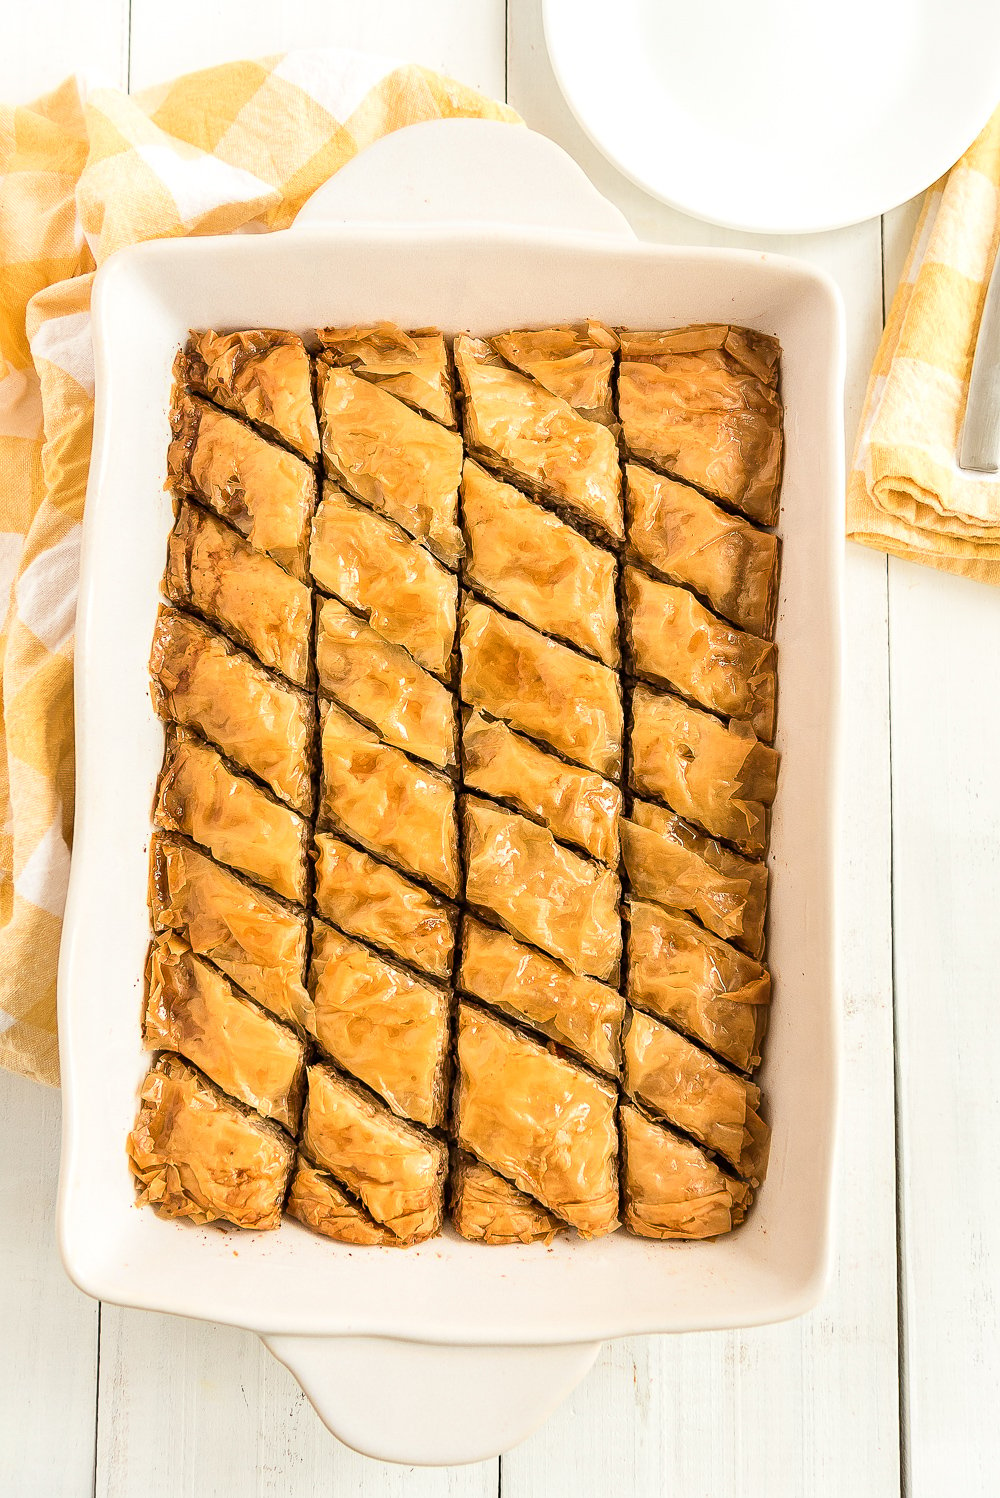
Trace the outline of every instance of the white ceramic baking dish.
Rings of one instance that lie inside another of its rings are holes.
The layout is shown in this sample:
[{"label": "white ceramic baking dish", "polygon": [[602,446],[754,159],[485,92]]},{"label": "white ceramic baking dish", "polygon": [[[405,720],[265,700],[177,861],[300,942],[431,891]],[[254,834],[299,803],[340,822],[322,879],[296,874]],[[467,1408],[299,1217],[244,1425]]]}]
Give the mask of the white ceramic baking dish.
[{"label": "white ceramic baking dish", "polygon": [[[117,1303],[224,1322],[256,1331],[298,1377],[329,1427],[362,1452],[429,1464],[478,1459],[508,1447],[534,1427],[589,1368],[602,1338],[752,1325],[798,1316],[818,1300],[828,1267],[838,1057],[834,853],[842,531],[842,319],[838,293],[826,275],[793,261],[761,254],[642,245],[566,156],[548,141],[508,126],[451,122],[417,127],[385,140],[343,171],[283,234],[154,242],[118,254],[97,276],[93,305],[97,379],[95,446],[86,513],[77,637],[78,809],[60,972],[59,1015],[65,1110],[58,1225],[65,1267],[82,1290]],[[446,1235],[407,1252],[335,1246],[288,1221],[277,1234],[239,1235],[165,1222],[136,1206],[124,1148],[146,1063],[138,1031],[148,927],[146,895],[151,802],[164,739],[147,690],[147,661],[172,510],[164,485],[172,357],[190,327],[268,325],[298,329],[390,318],[403,325],[482,330],[572,320],[582,315],[649,328],[720,319],[761,328],[781,338],[787,446],[781,522],[784,545],[779,615],[781,780],[773,824],[770,959],[776,985],[762,1081],[774,1136],[768,1177],[746,1226],[710,1244],[651,1244],[619,1233],[599,1242],[488,1249]]]}]

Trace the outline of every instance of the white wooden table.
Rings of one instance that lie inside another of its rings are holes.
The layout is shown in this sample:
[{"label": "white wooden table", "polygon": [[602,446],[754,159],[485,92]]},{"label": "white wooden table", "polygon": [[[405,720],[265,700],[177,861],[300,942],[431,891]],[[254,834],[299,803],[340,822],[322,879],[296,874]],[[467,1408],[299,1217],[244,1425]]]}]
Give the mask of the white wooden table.
[{"label": "white wooden table", "polygon": [[[52,1233],[60,1116],[58,1095],[0,1074],[0,1493],[5,1498],[302,1498],[311,1494],[418,1495],[605,1498],[628,1491],[640,1498],[888,1498],[994,1494],[1000,1457],[996,1131],[1000,1125],[1000,1088],[993,1042],[1000,949],[997,907],[1000,593],[850,547],[847,560],[846,765],[842,845],[843,966],[846,1044],[837,1262],[829,1293],[815,1313],[793,1324],[752,1332],[638,1340],[607,1346],[591,1376],[539,1433],[501,1461],[465,1468],[412,1471],[362,1460],[330,1438],[289,1376],[249,1334],[94,1304],[62,1275]],[[0,54],[0,97],[26,100],[75,70],[137,88],[215,61],[309,45],[346,45],[420,60],[511,102],[531,124],[565,146],[645,237],[667,242],[741,244],[780,249],[824,264],[843,288],[848,320],[847,430],[852,437],[883,318],[913,229],[915,206],[840,233],[772,243],[710,228],[655,204],[601,159],[569,117],[546,62],[537,0],[37,0],[22,6],[5,3]]]}]

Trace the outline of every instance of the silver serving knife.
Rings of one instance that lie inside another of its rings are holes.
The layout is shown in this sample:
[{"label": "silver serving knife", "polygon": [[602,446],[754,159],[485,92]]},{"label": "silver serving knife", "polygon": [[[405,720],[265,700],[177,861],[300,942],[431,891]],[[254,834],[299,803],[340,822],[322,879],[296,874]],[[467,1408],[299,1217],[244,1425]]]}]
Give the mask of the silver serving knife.
[{"label": "silver serving knife", "polygon": [[992,474],[1000,472],[1000,251],[994,262],[986,297],[975,350],[966,410],[959,451],[959,466],[964,469]]}]

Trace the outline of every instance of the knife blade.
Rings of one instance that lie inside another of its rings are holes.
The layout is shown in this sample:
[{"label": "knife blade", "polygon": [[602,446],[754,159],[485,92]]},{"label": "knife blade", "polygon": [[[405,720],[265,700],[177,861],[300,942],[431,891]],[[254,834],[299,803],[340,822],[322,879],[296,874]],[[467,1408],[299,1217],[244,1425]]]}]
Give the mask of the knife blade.
[{"label": "knife blade", "polygon": [[1000,471],[1000,251],[995,258],[986,296],[974,356],[958,459],[961,469],[993,474]]}]

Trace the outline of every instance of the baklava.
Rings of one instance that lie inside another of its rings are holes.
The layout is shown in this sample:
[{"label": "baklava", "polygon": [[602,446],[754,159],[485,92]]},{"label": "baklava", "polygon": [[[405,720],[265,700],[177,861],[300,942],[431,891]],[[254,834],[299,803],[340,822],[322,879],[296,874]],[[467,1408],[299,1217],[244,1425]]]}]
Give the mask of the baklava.
[{"label": "baklava", "polygon": [[195,330],[177,357],[166,477],[175,507],[150,664],[152,703],[164,726],[165,754],[153,797],[144,1042],[154,1053],[127,1148],[139,1198],[164,1215],[249,1228],[276,1228],[283,1211],[330,1253],[418,1246],[445,1229],[470,1244],[538,1252],[621,1230],[649,1240],[708,1239],[738,1228],[765,1173],[770,1133],[757,1075],[773,990],[765,962],[770,810],[778,789],[778,514],[783,442],[779,346],[768,334],[723,324],[645,331],[581,320],[460,334],[380,320],[320,328],[312,338],[281,329]]}]

